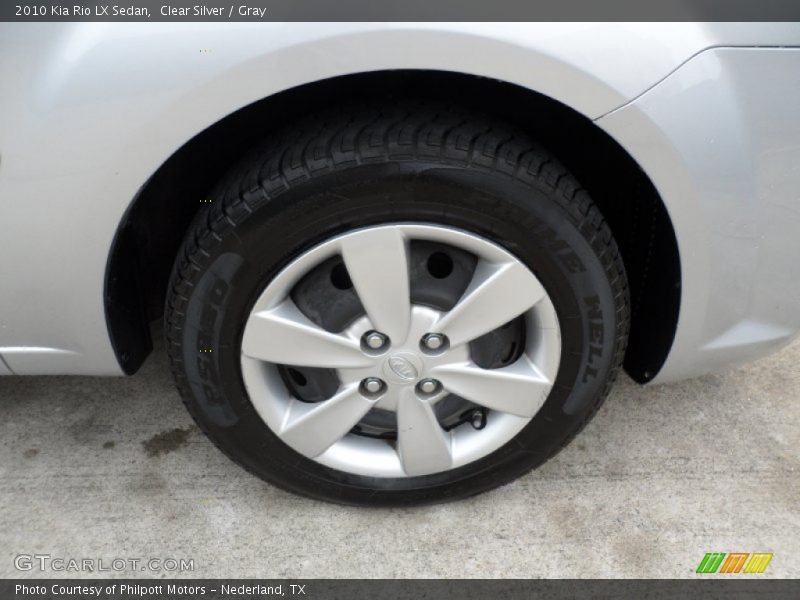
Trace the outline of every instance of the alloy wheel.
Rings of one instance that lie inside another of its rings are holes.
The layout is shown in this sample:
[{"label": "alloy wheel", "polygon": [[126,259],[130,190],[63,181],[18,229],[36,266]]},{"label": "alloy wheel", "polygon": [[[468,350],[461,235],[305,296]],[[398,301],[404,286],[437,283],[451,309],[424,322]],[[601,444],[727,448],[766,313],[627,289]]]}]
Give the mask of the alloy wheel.
[{"label": "alloy wheel", "polygon": [[284,267],[256,299],[242,332],[241,363],[244,384],[260,417],[280,439],[297,452],[328,467],[355,474],[379,477],[414,477],[458,468],[487,456],[514,438],[542,407],[555,381],[561,354],[560,330],[554,307],[545,289],[527,266],[498,244],[470,233],[445,226],[407,223],[360,228],[316,245]]}]

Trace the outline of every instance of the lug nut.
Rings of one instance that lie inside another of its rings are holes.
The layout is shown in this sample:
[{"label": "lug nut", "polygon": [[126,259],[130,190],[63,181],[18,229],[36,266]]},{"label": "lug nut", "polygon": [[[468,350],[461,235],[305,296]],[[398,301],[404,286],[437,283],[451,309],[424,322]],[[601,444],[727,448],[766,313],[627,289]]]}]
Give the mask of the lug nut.
[{"label": "lug nut", "polygon": [[419,391],[425,394],[432,394],[438,390],[440,386],[439,382],[434,379],[424,379],[419,382],[417,386]]},{"label": "lug nut", "polygon": [[434,351],[441,349],[446,344],[446,339],[444,335],[436,333],[430,333],[425,335],[422,339],[422,344],[426,349]]},{"label": "lug nut", "polygon": [[363,380],[362,383],[363,389],[372,394],[376,394],[382,390],[384,386],[384,382],[380,379],[375,377],[370,377]]},{"label": "lug nut", "polygon": [[387,344],[388,338],[384,335],[376,331],[372,331],[365,334],[364,339],[366,346],[374,350],[380,349]]}]

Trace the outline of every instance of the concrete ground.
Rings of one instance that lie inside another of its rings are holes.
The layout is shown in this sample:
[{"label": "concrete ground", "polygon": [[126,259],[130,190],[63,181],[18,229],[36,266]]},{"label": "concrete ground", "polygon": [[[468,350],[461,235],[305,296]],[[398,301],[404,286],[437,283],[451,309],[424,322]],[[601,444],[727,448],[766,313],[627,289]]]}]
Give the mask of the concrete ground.
[{"label": "concrete ground", "polygon": [[[194,426],[173,388],[163,352],[156,352],[134,378],[0,377],[0,577],[43,576],[38,571],[20,572],[13,567],[15,555],[41,553],[67,558],[175,558],[193,558],[196,577],[691,577],[706,552],[772,552],[775,556],[762,577],[799,577],[800,569],[800,344],[772,357],[728,373],[670,385],[642,389],[623,377],[589,427],[563,452],[540,469],[503,488],[459,503],[416,509],[355,509],[304,499],[266,485],[227,460]],[[118,576],[167,576],[126,570]]]}]

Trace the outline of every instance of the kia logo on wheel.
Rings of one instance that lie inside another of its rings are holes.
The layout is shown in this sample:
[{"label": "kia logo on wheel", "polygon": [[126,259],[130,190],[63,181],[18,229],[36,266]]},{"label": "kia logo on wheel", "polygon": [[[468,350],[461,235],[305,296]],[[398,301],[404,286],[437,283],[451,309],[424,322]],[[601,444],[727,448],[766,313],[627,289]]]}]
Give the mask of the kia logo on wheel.
[{"label": "kia logo on wheel", "polygon": [[406,380],[415,380],[418,376],[417,370],[407,359],[397,356],[389,358],[388,363],[390,368],[399,378]]}]

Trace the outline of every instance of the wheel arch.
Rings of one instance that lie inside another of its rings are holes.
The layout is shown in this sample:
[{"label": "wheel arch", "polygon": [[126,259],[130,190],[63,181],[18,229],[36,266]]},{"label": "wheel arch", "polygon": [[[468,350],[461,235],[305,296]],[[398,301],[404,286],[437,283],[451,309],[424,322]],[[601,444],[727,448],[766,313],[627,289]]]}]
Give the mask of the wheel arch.
[{"label": "wheel arch", "polygon": [[125,373],[136,372],[151,348],[149,322],[161,316],[171,266],[188,228],[213,185],[250,147],[280,126],[322,106],[350,102],[367,96],[379,98],[422,97],[451,102],[498,116],[535,137],[565,164],[592,196],[608,222],[619,245],[631,288],[631,333],[624,366],[634,379],[644,383],[655,376],[669,353],[676,330],[680,303],[680,265],[676,236],[661,197],[633,157],[588,118],[560,102],[529,89],[492,79],[451,72],[412,70],[393,70],[346,75],[310,83],[272,95],[231,113],[191,138],[165,161],[142,186],[117,229],[107,263],[104,300],[109,333],[115,353]]}]

